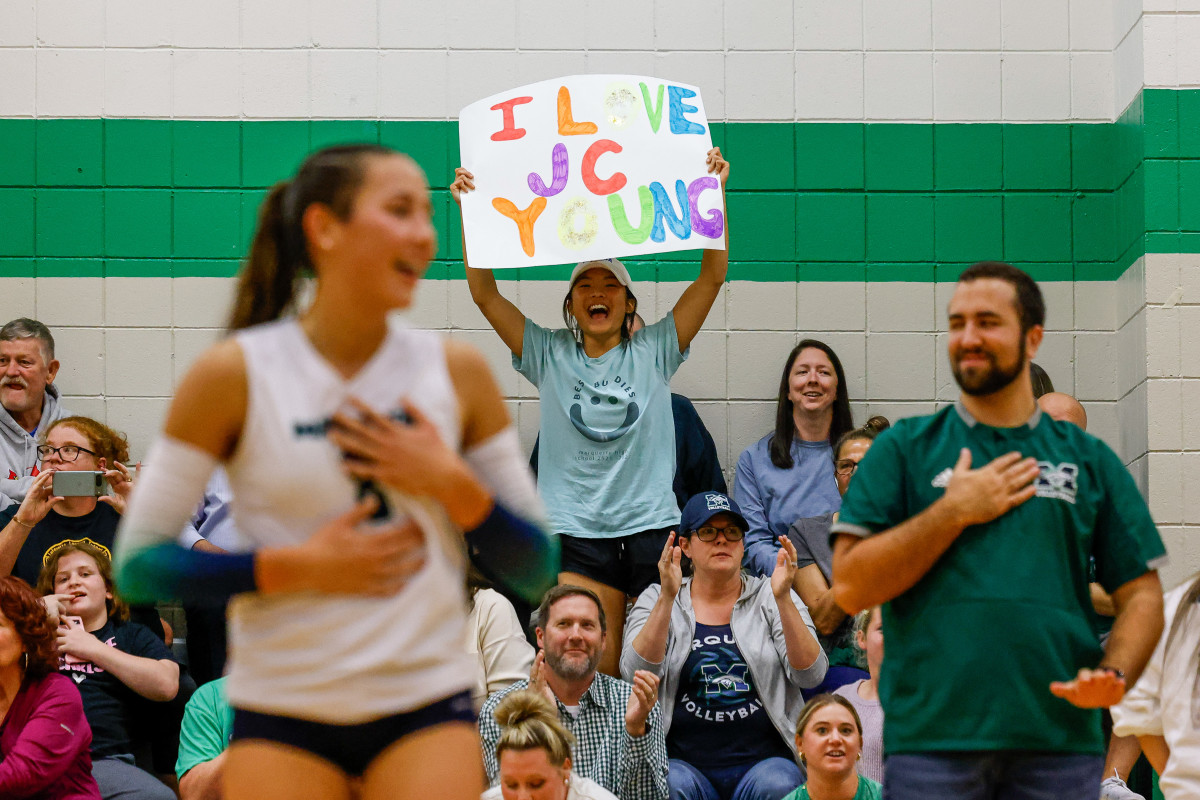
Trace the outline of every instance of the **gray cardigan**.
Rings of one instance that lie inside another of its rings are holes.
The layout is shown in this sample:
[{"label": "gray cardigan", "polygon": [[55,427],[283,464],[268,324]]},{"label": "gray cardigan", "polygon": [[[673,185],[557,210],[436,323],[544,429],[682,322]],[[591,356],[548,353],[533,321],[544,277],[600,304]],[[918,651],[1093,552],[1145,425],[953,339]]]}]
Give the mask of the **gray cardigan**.
[{"label": "gray cardigan", "polygon": [[[743,573],[741,593],[732,610],[731,630],[750,671],[764,708],[789,749],[795,754],[795,724],[804,702],[800,689],[818,686],[826,675],[828,660],[823,650],[811,666],[797,671],[789,663],[777,605],[771,590],[769,577],[751,576]],[[690,652],[696,623],[690,592],[691,578],[686,578],[672,606],[665,660],[661,663],[648,662],[633,650],[633,644],[660,595],[661,585],[652,583],[639,597],[626,620],[620,665],[623,678],[631,681],[635,670],[649,670],[660,677],[659,698],[665,731],[669,731],[683,666]],[[817,633],[805,606],[793,590],[789,595],[815,640]]]}]

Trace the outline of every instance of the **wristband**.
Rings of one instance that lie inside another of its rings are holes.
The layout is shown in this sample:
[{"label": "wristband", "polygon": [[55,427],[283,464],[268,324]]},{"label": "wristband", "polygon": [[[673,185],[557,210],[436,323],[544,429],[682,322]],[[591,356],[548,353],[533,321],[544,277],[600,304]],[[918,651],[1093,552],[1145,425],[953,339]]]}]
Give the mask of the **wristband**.
[{"label": "wristband", "polygon": [[1101,665],[1095,668],[1095,671],[1106,672],[1113,674],[1122,681],[1126,681],[1126,676],[1123,670],[1110,666]]},{"label": "wristband", "polygon": [[33,529],[34,525],[23,521],[15,515],[10,520],[24,527],[29,530]]}]

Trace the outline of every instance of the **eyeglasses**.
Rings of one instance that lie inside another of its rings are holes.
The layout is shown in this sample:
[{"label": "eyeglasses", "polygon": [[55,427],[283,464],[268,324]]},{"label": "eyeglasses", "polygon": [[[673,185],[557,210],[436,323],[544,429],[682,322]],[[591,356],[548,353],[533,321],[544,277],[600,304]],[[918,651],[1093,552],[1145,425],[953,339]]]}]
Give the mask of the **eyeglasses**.
[{"label": "eyeglasses", "polygon": [[724,534],[726,541],[731,542],[741,541],[744,536],[744,531],[736,526],[732,526],[721,528],[709,526],[705,526],[694,531],[696,538],[703,542],[710,542],[714,541],[719,533]]},{"label": "eyeglasses", "polygon": [[838,475],[846,476],[854,473],[858,467],[859,462],[848,459],[843,459],[835,462],[835,470]]},{"label": "eyeglasses", "polygon": [[64,462],[72,462],[76,461],[80,453],[83,452],[95,456],[95,452],[85,448],[75,445],[70,444],[59,447],[55,447],[48,445],[41,445],[36,448],[39,458],[43,461],[53,453],[57,455]]}]

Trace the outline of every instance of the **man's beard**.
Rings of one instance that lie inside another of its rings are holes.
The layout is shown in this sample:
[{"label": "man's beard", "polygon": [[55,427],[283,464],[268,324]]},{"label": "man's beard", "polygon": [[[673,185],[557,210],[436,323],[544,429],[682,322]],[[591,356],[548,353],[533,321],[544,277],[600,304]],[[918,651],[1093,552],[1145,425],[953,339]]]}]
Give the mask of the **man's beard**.
[{"label": "man's beard", "polygon": [[545,659],[547,667],[557,675],[570,680],[578,680],[584,678],[595,671],[599,663],[600,652],[590,653],[585,663],[581,664],[576,660],[568,661],[562,653],[552,653],[546,650]]},{"label": "man's beard", "polygon": [[964,393],[975,397],[993,394],[1005,388],[1018,378],[1027,365],[1025,336],[1021,335],[1016,363],[1010,371],[1001,368],[993,355],[982,350],[977,351],[990,361],[990,367],[985,370],[973,370],[974,377],[968,378],[961,369],[957,361],[952,364],[952,372],[957,383]]}]

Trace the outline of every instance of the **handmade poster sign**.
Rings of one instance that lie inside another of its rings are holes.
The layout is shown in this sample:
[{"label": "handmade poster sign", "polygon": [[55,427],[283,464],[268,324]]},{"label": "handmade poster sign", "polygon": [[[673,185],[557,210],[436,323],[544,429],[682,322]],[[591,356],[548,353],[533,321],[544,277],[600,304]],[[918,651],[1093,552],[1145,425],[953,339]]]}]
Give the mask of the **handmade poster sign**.
[{"label": "handmade poster sign", "polygon": [[686,84],[630,75],[582,75],[540,82],[489,97],[463,108],[458,119],[463,166],[474,174],[476,190],[462,197],[468,263],[481,269],[574,263],[595,259],[703,248],[724,249],[725,214],[718,177],[708,173],[705,161],[712,140],[698,88]]}]

